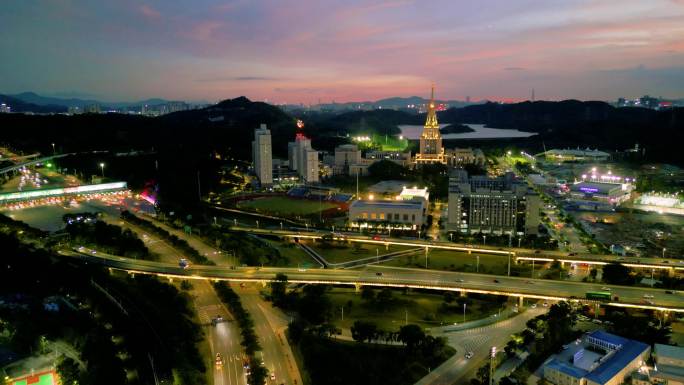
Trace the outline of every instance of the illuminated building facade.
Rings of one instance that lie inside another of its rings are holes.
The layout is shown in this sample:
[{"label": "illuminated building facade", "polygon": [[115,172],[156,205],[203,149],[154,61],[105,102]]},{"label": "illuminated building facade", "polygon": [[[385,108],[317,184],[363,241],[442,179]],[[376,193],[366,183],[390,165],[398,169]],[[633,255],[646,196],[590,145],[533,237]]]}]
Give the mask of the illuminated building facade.
[{"label": "illuminated building facade", "polygon": [[311,140],[302,133],[297,133],[295,141],[288,144],[288,157],[290,168],[297,171],[300,177],[300,180],[304,180],[307,183],[315,183],[319,182],[319,172],[318,151],[314,150],[311,145]]},{"label": "illuminated building facade", "polygon": [[254,133],[254,140],[252,143],[252,147],[254,170],[262,186],[272,185],[273,182],[272,173],[273,164],[272,159],[272,143],[270,130],[268,130],[265,124],[261,124],[260,128],[256,129]]},{"label": "illuminated building facade", "polygon": [[449,181],[447,230],[452,232],[467,233],[485,233],[519,235],[538,234],[538,229],[540,222],[539,210],[541,205],[539,196],[528,188],[526,184],[515,180],[512,173],[496,178],[489,178],[485,176],[474,176],[469,178],[467,173],[463,170],[454,170]]},{"label": "illuminated building facade", "polygon": [[435,163],[446,163],[444,151],[442,144],[442,139],[436,115],[434,95],[434,86],[432,87],[431,98],[428,107],[427,116],[423,131],[420,138],[420,149],[415,158],[416,164]]}]

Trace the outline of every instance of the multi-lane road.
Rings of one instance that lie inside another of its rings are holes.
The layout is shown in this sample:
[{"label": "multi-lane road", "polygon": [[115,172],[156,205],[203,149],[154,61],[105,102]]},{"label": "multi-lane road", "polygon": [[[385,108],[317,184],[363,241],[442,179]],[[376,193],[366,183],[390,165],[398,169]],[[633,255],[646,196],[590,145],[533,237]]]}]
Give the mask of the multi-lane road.
[{"label": "multi-lane road", "polygon": [[138,260],[102,254],[80,253],[72,251],[61,251],[63,255],[80,259],[86,262],[97,263],[115,269],[138,273],[147,273],[161,276],[245,282],[272,281],[277,273],[286,274],[292,283],[312,283],[367,286],[404,287],[471,292],[553,300],[574,299],[578,300],[583,299],[588,291],[609,291],[619,300],[609,302],[613,306],[635,307],[659,310],[684,312],[684,294],[669,294],[665,290],[636,287],[616,286],[577,282],[495,276],[483,274],[444,272],[431,270],[381,267],[377,266],[358,270],[322,269],[272,268],[247,268],[220,266],[205,266],[195,265],[185,269],[173,264]]},{"label": "multi-lane road", "polygon": [[[684,259],[668,258],[626,257],[607,254],[569,253],[560,251],[527,249],[523,248],[500,248],[470,245],[461,245],[449,242],[439,241],[429,241],[417,239],[385,238],[380,239],[353,233],[337,234],[336,238],[351,242],[356,242],[386,245],[397,245],[413,247],[426,247],[430,249],[437,249],[497,255],[504,257],[510,256],[515,260],[532,260],[549,261],[556,260],[566,263],[591,264],[604,264],[612,262],[618,262],[632,267],[643,268],[671,269],[684,271]],[[265,234],[293,238],[308,238],[317,239],[330,232],[317,230],[301,231],[296,231],[284,229],[258,228],[239,226],[233,226],[229,228],[234,231],[241,231],[256,234]]]}]

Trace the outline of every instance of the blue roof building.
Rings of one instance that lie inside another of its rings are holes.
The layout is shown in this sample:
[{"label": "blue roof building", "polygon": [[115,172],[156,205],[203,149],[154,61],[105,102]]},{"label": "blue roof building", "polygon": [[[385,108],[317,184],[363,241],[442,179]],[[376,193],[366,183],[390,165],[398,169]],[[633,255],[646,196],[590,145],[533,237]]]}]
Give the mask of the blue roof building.
[{"label": "blue roof building", "polygon": [[543,367],[544,378],[548,381],[558,385],[621,385],[630,374],[645,364],[650,352],[650,346],[644,343],[614,335],[601,330],[597,330],[585,336],[580,344],[570,344],[570,349],[565,350],[561,353],[547,362]]}]

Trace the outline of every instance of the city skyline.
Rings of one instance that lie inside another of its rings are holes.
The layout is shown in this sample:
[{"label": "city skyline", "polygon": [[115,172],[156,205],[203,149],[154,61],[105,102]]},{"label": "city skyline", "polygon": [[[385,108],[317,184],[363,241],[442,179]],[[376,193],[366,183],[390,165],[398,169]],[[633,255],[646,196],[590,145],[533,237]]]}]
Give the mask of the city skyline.
[{"label": "city skyline", "polygon": [[303,103],[363,101],[395,96],[424,96],[428,83],[436,81],[440,99],[517,101],[529,99],[533,88],[537,99],[613,100],[621,96],[651,95],[677,99],[684,80],[684,1],[669,0],[621,2],[619,7],[598,1],[549,2],[530,1],[518,2],[489,1],[483,4],[422,3],[407,1],[322,4],[306,1],[289,3],[200,1],[191,8],[160,2],[88,3],[62,0],[43,3],[9,2],[0,16],[0,33],[9,37],[0,41],[3,52],[14,52],[0,66],[7,76],[0,86],[0,92],[9,94],[30,91],[45,94],[67,93],[86,94],[104,100],[132,100],[150,97],[213,101],[240,96],[276,103]]}]

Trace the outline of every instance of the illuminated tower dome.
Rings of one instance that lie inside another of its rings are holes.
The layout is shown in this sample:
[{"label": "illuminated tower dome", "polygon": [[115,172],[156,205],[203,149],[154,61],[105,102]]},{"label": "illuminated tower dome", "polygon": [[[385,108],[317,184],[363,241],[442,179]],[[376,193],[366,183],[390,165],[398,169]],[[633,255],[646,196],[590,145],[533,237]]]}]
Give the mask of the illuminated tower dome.
[{"label": "illuminated tower dome", "polygon": [[417,164],[432,163],[446,163],[444,151],[442,144],[442,140],[435,109],[434,90],[434,84],[432,87],[431,98],[428,104],[427,116],[423,131],[420,138],[420,149],[415,159]]}]

